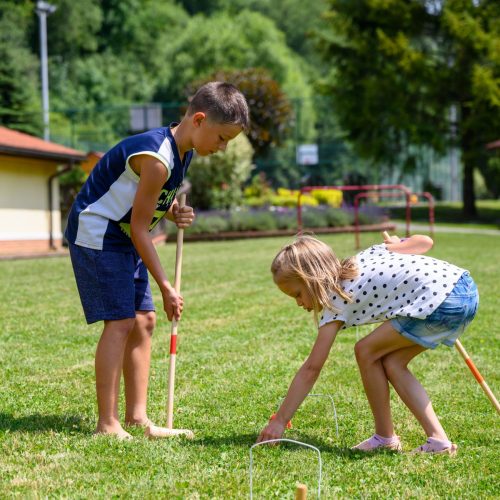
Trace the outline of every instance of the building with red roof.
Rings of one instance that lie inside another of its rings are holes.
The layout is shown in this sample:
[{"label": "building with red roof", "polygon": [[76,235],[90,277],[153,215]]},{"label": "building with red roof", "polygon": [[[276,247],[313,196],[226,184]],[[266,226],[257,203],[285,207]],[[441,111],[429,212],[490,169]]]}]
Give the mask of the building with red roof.
[{"label": "building with red roof", "polygon": [[59,204],[59,189],[58,176],[85,160],[86,156],[83,152],[30,135],[0,126],[0,255],[10,254],[14,255],[43,253],[60,250],[62,242],[61,214]]}]

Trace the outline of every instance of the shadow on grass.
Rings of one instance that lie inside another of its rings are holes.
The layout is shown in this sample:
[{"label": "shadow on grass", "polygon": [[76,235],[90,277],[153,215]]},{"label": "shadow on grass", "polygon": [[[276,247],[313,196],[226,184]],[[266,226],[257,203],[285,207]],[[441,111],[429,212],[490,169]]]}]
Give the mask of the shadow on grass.
[{"label": "shadow on grass", "polygon": [[[350,460],[360,460],[369,459],[381,455],[392,455],[396,452],[386,450],[382,450],[370,453],[353,450],[343,442],[337,445],[315,438],[305,435],[298,437],[292,437],[288,436],[287,439],[292,439],[314,446],[319,449],[321,453],[327,453]],[[257,434],[252,433],[250,434],[237,434],[221,436],[209,436],[195,439],[191,441],[185,441],[185,446],[208,446],[218,448],[229,446],[243,447],[249,449],[256,442]],[[288,450],[295,450],[299,451],[304,448],[291,443],[284,442],[278,446]]]},{"label": "shadow on grass", "polygon": [[0,412],[0,432],[4,431],[11,432],[29,432],[36,433],[50,431],[66,433],[77,433],[90,434],[93,432],[79,415],[43,415],[37,413],[17,418],[10,414]]}]

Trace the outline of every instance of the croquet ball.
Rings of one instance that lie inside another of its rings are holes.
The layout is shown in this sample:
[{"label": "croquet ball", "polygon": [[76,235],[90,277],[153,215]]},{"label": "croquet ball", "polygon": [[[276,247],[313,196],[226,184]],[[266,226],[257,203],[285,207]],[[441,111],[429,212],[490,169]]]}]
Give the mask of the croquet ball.
[{"label": "croquet ball", "polygon": [[[292,422],[290,421],[288,421],[287,425],[286,423],[286,428],[289,429],[293,428],[292,427]],[[275,419],[276,418],[276,414],[272,414],[269,420],[270,420],[270,421]]]}]

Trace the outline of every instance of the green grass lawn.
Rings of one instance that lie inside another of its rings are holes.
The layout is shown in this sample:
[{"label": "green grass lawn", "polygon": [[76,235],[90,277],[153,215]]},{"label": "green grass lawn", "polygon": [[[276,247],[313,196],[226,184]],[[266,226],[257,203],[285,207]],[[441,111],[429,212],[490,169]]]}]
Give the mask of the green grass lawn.
[{"label": "green grass lawn", "polygon": [[[316,336],[312,318],[273,286],[269,270],[270,261],[286,238],[185,244],[182,288],[186,305],[179,331],[174,425],[196,431],[194,441],[175,439],[150,442],[136,429],[131,443],[92,435],[96,415],[93,357],[101,326],[85,326],[68,258],[0,262],[0,393],[0,497],[97,497],[184,498],[247,498],[249,494],[249,448],[286,391],[293,375],[307,355]],[[499,498],[499,418],[457,352],[443,347],[419,356],[411,366],[428,390],[447,432],[460,449],[457,457],[378,454],[366,456],[349,452],[349,447],[372,434],[372,420],[352,353],[357,331],[350,329],[340,334],[314,391],[333,396],[338,411],[340,439],[336,439],[333,415],[329,399],[307,398],[285,436],[318,446],[323,460],[323,498],[414,497]],[[471,270],[481,293],[480,313],[461,339],[492,389],[500,395],[500,380],[495,362],[500,356],[498,306],[500,291],[500,240],[495,236],[438,234],[432,255]],[[311,498],[315,498],[316,458],[313,452],[289,445],[272,448],[258,447],[254,454],[254,498],[293,498],[296,481],[308,484]],[[165,423],[169,323],[160,313],[154,340],[149,405],[150,417],[158,423]],[[394,418],[406,452],[424,442],[423,433],[408,410],[394,397]],[[353,235],[323,236],[343,257],[353,253]],[[174,268],[175,244],[158,248],[166,269]],[[363,247],[379,240],[377,234],[362,234]],[[160,295],[153,286],[157,307],[161,308]],[[364,326],[359,333],[367,334],[371,330]]]}]

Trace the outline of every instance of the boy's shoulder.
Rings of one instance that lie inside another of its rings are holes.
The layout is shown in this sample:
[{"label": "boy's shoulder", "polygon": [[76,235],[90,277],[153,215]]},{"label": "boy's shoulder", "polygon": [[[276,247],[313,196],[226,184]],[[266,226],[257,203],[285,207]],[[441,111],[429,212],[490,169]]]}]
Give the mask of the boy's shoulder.
[{"label": "boy's shoulder", "polygon": [[175,143],[169,127],[158,127],[144,132],[126,137],[109,150],[105,156],[112,164],[116,161],[122,162],[131,156],[140,153],[159,155],[171,165],[174,165]]}]

